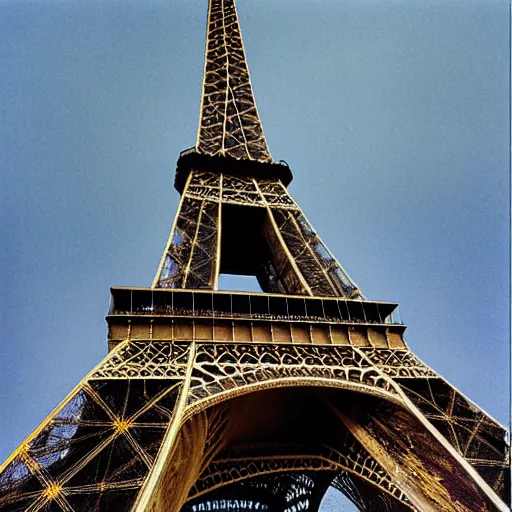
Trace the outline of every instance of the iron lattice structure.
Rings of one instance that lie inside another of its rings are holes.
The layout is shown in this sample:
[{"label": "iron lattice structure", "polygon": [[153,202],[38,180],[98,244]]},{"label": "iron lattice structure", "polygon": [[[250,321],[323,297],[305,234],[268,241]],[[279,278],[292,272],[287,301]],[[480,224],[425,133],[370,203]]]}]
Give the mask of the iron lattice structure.
[{"label": "iron lattice structure", "polygon": [[[333,484],[363,511],[506,511],[510,498],[508,449],[505,430],[415,356],[403,341],[405,326],[393,321],[394,303],[367,300],[320,239],[286,189],[292,177],[288,166],[271,160],[255,104],[233,0],[210,0],[201,113],[196,147],[180,154],[175,185],[181,193],[181,202],[154,281],[151,288],[113,288],[108,321],[109,353],[0,468],[0,509],[12,511],[97,511],[101,510],[172,511],[316,511],[327,488]],[[256,275],[264,293],[238,293],[217,291],[220,273]]]}]

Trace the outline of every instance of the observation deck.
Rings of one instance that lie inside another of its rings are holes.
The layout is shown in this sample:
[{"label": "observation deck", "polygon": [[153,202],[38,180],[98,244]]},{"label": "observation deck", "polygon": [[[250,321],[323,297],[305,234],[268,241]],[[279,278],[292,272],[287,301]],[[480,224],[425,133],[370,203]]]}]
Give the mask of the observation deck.
[{"label": "observation deck", "polygon": [[179,157],[177,163],[174,185],[176,190],[181,194],[184,189],[188,176],[192,170],[205,171],[209,172],[234,176],[242,176],[268,180],[280,180],[286,188],[293,179],[292,173],[287,163],[283,162],[262,162],[255,160],[239,160],[232,157],[220,155],[208,155],[198,152],[194,147],[181,152]]},{"label": "observation deck", "polygon": [[395,321],[393,313],[397,307],[397,303],[337,298],[205,290],[142,288],[112,287],[110,307],[107,317],[109,351],[122,340],[164,340],[275,343],[351,345],[361,347],[401,349],[407,348],[403,336],[406,326]]}]

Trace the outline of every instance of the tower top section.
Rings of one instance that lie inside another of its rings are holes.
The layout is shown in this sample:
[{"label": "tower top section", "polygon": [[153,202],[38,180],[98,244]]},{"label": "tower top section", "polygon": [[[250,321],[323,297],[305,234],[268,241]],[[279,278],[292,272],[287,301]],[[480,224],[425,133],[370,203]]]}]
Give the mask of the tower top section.
[{"label": "tower top section", "polygon": [[209,0],[204,72],[199,123],[196,145],[196,150],[200,153],[211,156],[228,156],[238,160],[249,160],[270,163],[272,159],[263,132],[253,93],[240,29],[234,0]]},{"label": "tower top section", "polygon": [[179,158],[175,186],[181,193],[190,169],[202,169],[230,174],[264,178],[279,179],[285,186],[293,179],[288,165],[273,161],[266,142],[254,97],[234,0],[209,0],[205,60],[199,123],[195,147],[182,153]]}]

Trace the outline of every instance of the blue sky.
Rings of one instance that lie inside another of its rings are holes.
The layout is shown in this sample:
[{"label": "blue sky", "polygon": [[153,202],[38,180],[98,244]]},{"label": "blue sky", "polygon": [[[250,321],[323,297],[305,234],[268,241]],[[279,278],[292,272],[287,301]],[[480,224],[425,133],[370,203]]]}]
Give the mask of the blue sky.
[{"label": "blue sky", "polygon": [[[287,160],[295,175],[290,190],[318,232],[368,298],[399,302],[409,345],[415,353],[501,423],[509,422],[509,3],[501,0],[375,1],[238,0],[238,9],[257,102],[272,157]],[[2,87],[0,93],[2,127],[1,248],[2,271],[0,370],[0,459],[4,459],[106,352],[106,315],[111,285],[149,286],[153,277],[177,207],[178,195],[172,187],[177,153],[195,144],[203,63],[206,2],[189,0],[31,1],[0,1]]]}]

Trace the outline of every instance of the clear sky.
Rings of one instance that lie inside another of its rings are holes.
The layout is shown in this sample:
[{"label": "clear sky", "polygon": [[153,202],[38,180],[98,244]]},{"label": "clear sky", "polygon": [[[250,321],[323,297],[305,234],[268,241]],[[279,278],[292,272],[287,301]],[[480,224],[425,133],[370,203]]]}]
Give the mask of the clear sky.
[{"label": "clear sky", "polygon": [[[501,423],[509,421],[509,1],[493,0],[324,0],[238,0],[238,9],[257,102],[272,157],[286,160],[296,176],[289,189],[318,232],[368,298],[399,302],[409,345],[415,353]],[[4,459],[106,353],[106,315],[111,285],[148,286],[152,280],[177,207],[178,195],[172,186],[177,153],[195,144],[202,73],[206,16],[206,0],[4,0],[0,2],[0,75],[2,182],[0,189],[1,246],[0,459]]]}]

